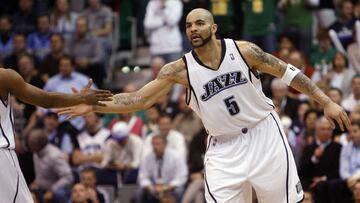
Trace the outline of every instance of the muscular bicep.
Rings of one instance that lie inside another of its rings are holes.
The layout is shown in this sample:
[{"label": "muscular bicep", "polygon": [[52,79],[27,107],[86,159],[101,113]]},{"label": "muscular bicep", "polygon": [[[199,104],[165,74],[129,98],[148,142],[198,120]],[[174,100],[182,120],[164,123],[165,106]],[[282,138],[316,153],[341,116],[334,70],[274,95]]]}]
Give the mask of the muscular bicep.
[{"label": "muscular bicep", "polygon": [[237,44],[245,58],[246,62],[249,64],[250,68],[251,68],[264,73],[267,73],[276,77],[282,77],[285,72],[287,65],[285,62],[278,58],[268,53],[264,52],[261,48],[254,44],[249,42],[237,42]]}]

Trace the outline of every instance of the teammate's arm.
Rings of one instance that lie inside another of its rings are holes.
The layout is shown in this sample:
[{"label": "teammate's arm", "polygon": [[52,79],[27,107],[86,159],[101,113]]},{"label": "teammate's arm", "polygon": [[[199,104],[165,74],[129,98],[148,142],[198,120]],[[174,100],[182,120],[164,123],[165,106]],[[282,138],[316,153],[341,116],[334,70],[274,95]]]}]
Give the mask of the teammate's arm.
[{"label": "teammate's arm", "polygon": [[89,89],[80,93],[74,94],[68,94],[51,92],[47,92],[40,89],[25,82],[21,76],[16,72],[10,69],[0,69],[0,86],[5,87],[4,89],[8,91],[13,95],[23,101],[30,104],[39,106],[47,108],[54,108],[65,107],[79,104],[83,103],[92,104],[100,104],[99,101],[103,101],[110,100],[111,93],[109,91],[101,90],[91,90]]},{"label": "teammate's arm", "polygon": [[[335,126],[332,119],[335,119],[338,123],[341,129],[344,130],[344,123],[347,128],[351,125],[348,117],[344,110],[338,105],[331,101],[331,99],[327,96],[305,75],[303,73],[299,72],[293,79],[290,84],[290,86],[299,91],[307,95],[316,101],[324,107],[324,113],[333,126]],[[287,64],[283,61],[277,58],[272,55],[265,52],[255,44],[248,42],[237,42],[237,44],[245,58],[247,63],[251,66],[250,68],[266,73],[270,74],[279,78],[283,76],[287,68]]]},{"label": "teammate's arm", "polygon": [[72,107],[64,108],[59,110],[59,114],[70,114],[69,119],[70,118],[86,114],[93,111],[101,113],[123,113],[132,112],[148,108],[154,104],[160,97],[167,94],[175,83],[180,83],[186,85],[183,75],[185,70],[185,65],[182,59],[174,62],[167,64],[161,69],[156,79],[155,79],[147,84],[139,90],[135,92],[127,93],[122,93],[114,95],[112,101],[102,102],[107,106],[101,106],[79,105]]}]

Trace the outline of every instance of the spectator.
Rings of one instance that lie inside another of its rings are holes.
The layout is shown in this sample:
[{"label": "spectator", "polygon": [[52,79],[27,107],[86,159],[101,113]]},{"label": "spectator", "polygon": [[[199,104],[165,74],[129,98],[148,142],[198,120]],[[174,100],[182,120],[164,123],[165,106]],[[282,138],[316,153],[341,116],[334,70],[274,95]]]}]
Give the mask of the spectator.
[{"label": "spectator", "polygon": [[103,83],[103,80],[105,76],[105,73],[103,61],[103,52],[101,46],[96,38],[89,34],[88,25],[88,19],[84,17],[79,17],[76,22],[76,31],[72,37],[68,42],[66,47],[65,52],[74,57],[75,61],[75,65],[78,71],[87,75],[92,78],[97,86],[101,87]]},{"label": "spectator", "polygon": [[187,168],[185,161],[181,155],[167,147],[166,148],[167,142],[164,136],[157,135],[152,137],[151,141],[153,150],[149,153],[141,163],[139,175],[139,183],[141,187],[137,196],[139,203],[149,203],[158,202],[167,197],[168,199],[168,196],[175,197],[177,203],[180,203],[181,198],[184,191],[184,186],[188,175]]},{"label": "spectator", "polygon": [[340,2],[340,13],[339,17],[335,23],[331,25],[329,29],[335,30],[344,50],[347,50],[348,45],[352,42],[352,29],[354,25],[355,21],[353,14],[353,4],[351,0],[344,0]]},{"label": "spectator", "polygon": [[178,103],[180,112],[176,115],[176,116],[173,122],[173,129],[183,134],[185,139],[186,143],[190,143],[190,142],[193,138],[203,127],[203,125],[200,119],[196,114],[196,113],[191,110],[187,105],[186,100],[186,94],[182,94],[180,97],[179,104]]},{"label": "spectator", "polygon": [[64,38],[69,39],[74,32],[75,32],[75,28],[76,20],[78,16],[76,13],[71,11],[69,5],[69,0],[56,0],[56,4],[53,12],[51,15],[51,26],[54,32],[61,34]]},{"label": "spectator", "polygon": [[331,63],[333,69],[329,69],[324,75],[318,71],[317,70],[312,78],[312,79],[315,83],[320,82],[327,86],[328,87],[334,87],[342,90],[342,93],[346,96],[350,94],[351,78],[352,78],[354,74],[353,70],[348,68],[346,56],[339,52],[337,52]]},{"label": "spectator", "polygon": [[83,184],[79,183],[76,183],[72,188],[71,195],[71,199],[70,203],[97,203],[99,202],[96,196],[96,193],[94,192],[89,192]]},{"label": "spectator", "polygon": [[14,36],[12,30],[12,25],[10,17],[5,15],[0,17],[0,62],[2,63],[4,58],[12,53],[13,49],[13,38]]},{"label": "spectator", "polygon": [[317,32],[316,34],[317,44],[313,45],[310,57],[311,64],[315,67],[316,70],[322,73],[322,72],[327,70],[329,65],[335,56],[337,51],[336,50],[336,49],[332,46],[330,36],[329,38],[328,30],[324,28],[320,28]]},{"label": "spectator", "polygon": [[37,196],[39,199],[46,203],[53,201],[63,202],[67,202],[67,195],[70,191],[69,188],[73,181],[72,172],[70,166],[60,150],[52,144],[48,144],[48,138],[44,130],[36,129],[29,134],[28,141],[29,146],[30,150],[34,153],[35,179],[29,188],[36,190]]},{"label": "spectator", "polygon": [[33,53],[33,54],[41,60],[43,60],[46,55],[50,52],[50,37],[52,33],[50,29],[50,17],[46,14],[42,14],[44,15],[39,15],[37,18],[37,31],[36,31],[32,33],[28,36],[28,47]]},{"label": "spectator", "polygon": [[123,181],[124,184],[131,183],[136,184],[138,170],[140,163],[141,156],[143,145],[143,141],[136,135],[130,133],[129,125],[125,122],[120,121],[115,123],[111,131],[111,137],[105,143],[103,153],[103,158],[101,164],[102,167],[112,169],[121,172]]},{"label": "spectator", "polygon": [[312,12],[306,4],[306,0],[298,0],[296,1],[285,1],[286,3],[283,7],[285,11],[284,22],[285,27],[284,32],[289,35],[294,36],[297,40],[293,42],[295,42],[297,48],[302,52],[308,56],[310,52],[311,41],[312,37]]},{"label": "spectator", "polygon": [[252,42],[258,45],[265,51],[271,53],[275,52],[276,48],[276,28],[275,24],[276,10],[277,12],[276,5],[276,0],[269,0],[267,1],[263,1],[260,3],[264,4],[260,7],[253,7],[255,2],[251,1],[243,1],[244,15],[244,39]]},{"label": "spectator", "polygon": [[[353,42],[349,45],[347,49],[347,53],[350,65],[350,66],[356,73],[360,73],[360,57],[358,57],[360,54],[359,45],[357,37],[357,33],[356,26],[354,26],[352,30],[353,31],[352,35],[353,39]],[[360,7],[360,3],[358,3],[359,5],[359,9]]]},{"label": "spectator", "polygon": [[162,1],[154,0],[150,0],[148,4],[146,9],[146,13],[144,21],[144,26],[147,31],[149,35],[150,51],[152,57],[159,56],[165,59],[166,63],[181,58],[182,46],[182,39],[178,24],[181,18],[182,14],[182,3],[180,0]]},{"label": "spectator", "polygon": [[350,143],[342,148],[341,152],[340,161],[340,175],[341,179],[332,180],[330,184],[329,191],[328,195],[330,196],[332,202],[348,202],[347,200],[351,199],[352,194],[351,193],[351,189],[360,179],[359,174],[360,176],[360,157],[360,141],[360,120],[356,121],[352,121],[348,136],[351,137]]},{"label": "spectator", "polygon": [[182,203],[205,203],[204,194],[204,176],[203,172],[204,168],[204,162],[203,158],[206,150],[206,143],[207,133],[204,127],[200,132],[196,134],[194,138],[191,140],[189,152],[189,159],[188,163],[189,167],[189,174],[188,186],[182,199]]},{"label": "spectator", "polygon": [[[315,11],[315,15],[318,21],[319,25],[318,27],[326,28],[333,24],[336,20],[335,9],[334,1],[323,0],[319,0]],[[308,1],[308,2],[312,2],[312,1]],[[317,2],[315,1],[313,1],[313,2]]]},{"label": "spectator", "polygon": [[326,92],[327,96],[329,96],[330,99],[336,103],[341,106],[341,105],[343,98],[343,94],[341,90],[337,88],[331,87],[333,88],[331,88]]},{"label": "spectator", "polygon": [[6,57],[5,58],[3,62],[3,63],[6,68],[10,68],[16,71],[17,72],[19,72],[18,63],[18,59],[20,56],[25,54],[29,54],[26,47],[27,45],[26,39],[24,35],[20,34],[16,34],[13,39],[13,50],[11,54]]},{"label": "spectator", "polygon": [[102,160],[103,154],[104,145],[106,140],[110,135],[110,133],[108,129],[102,127],[101,117],[96,113],[92,113],[84,116],[85,122],[85,130],[77,136],[77,140],[80,148],[75,149],[72,158],[72,163],[76,166],[86,167],[87,166],[93,166],[99,168]]},{"label": "spectator", "polygon": [[69,155],[72,153],[74,145],[72,140],[69,134],[61,130],[59,130],[59,122],[57,113],[52,112],[48,112],[43,118],[44,128],[45,131],[48,136],[48,142],[58,147],[66,155],[67,159],[69,159]]},{"label": "spectator", "polygon": [[151,60],[151,64],[150,66],[153,74],[151,75],[153,76],[152,79],[155,79],[160,71],[161,69],[166,63],[164,59],[165,58],[159,57],[155,57]]},{"label": "spectator", "polygon": [[[98,203],[110,203],[107,195],[106,192],[96,186],[97,181],[96,176],[96,171],[90,168],[86,168],[80,172],[80,183],[85,187],[86,193],[90,199],[94,199],[91,201]],[[96,198],[96,202],[95,200]]]},{"label": "spectator", "polygon": [[13,14],[12,19],[14,27],[14,31],[17,33],[21,33],[25,35],[27,35],[35,31],[36,23],[36,12],[34,12],[33,8],[34,0],[19,0],[18,8],[17,13]]},{"label": "spectator", "polygon": [[112,119],[112,120],[109,125],[109,129],[112,129],[115,124],[120,121],[123,122],[127,123],[130,133],[139,137],[143,137],[143,125],[144,127],[143,121],[139,118],[133,113],[122,113],[117,115],[117,118]]},{"label": "spectator", "polygon": [[314,203],[314,199],[313,195],[311,191],[304,191],[304,199],[302,203]]},{"label": "spectator", "polygon": [[102,46],[104,50],[107,54],[108,57],[111,51],[112,18],[112,12],[110,8],[104,5],[102,5],[101,0],[88,0],[88,3],[89,7],[85,9],[82,13],[82,16],[85,16],[88,20],[89,24],[88,25],[89,30],[93,36],[97,37],[99,39]]},{"label": "spectator", "polygon": [[59,63],[60,59],[64,56],[64,39],[62,35],[58,34],[52,34],[50,37],[50,53],[45,56],[45,57],[41,64],[40,69],[40,73],[43,80],[43,81],[47,82],[49,78],[59,73]]},{"label": "spectator", "polygon": [[[89,78],[82,74],[74,71],[73,68],[72,59],[68,56],[65,55],[60,58],[59,63],[59,73],[50,78],[45,85],[44,90],[51,92],[55,92],[72,93],[71,88],[81,89],[87,85]],[[64,116],[60,116],[60,122],[63,123],[62,127],[66,126],[66,130],[70,135],[74,136],[78,134],[83,128],[85,123],[83,118],[80,117],[72,119],[68,122],[64,122],[66,117]]]},{"label": "spectator", "polygon": [[332,141],[332,128],[330,122],[324,117],[320,117],[316,123],[316,142],[313,144],[305,147],[300,162],[299,171],[299,175],[306,189],[308,187],[313,190],[315,194],[316,202],[322,203],[329,202],[328,196],[325,192],[328,186],[328,182],[333,179],[339,178],[339,161],[341,149],[341,145]]},{"label": "spectator", "polygon": [[177,131],[172,129],[172,121],[170,117],[165,115],[166,116],[161,116],[159,120],[159,130],[158,132],[154,132],[148,135],[145,141],[145,144],[143,153],[143,157],[150,153],[152,149],[151,146],[151,141],[153,136],[159,135],[167,139],[167,147],[177,152],[180,156],[186,160],[186,145],[184,135]]},{"label": "spectator", "polygon": [[288,87],[284,82],[277,78],[276,78],[272,81],[271,85],[272,95],[272,99],[276,107],[277,106],[278,106],[282,114],[286,115],[292,118],[296,118],[296,111],[298,107],[299,103],[299,101],[291,98],[287,95],[288,91]]},{"label": "spectator", "polygon": [[160,129],[158,127],[158,123],[160,116],[160,112],[158,108],[154,106],[146,110],[146,114],[148,121],[148,123],[146,125],[147,129],[146,130],[146,137],[149,134],[153,133],[151,132],[156,132]]},{"label": "spectator", "polygon": [[357,74],[353,76],[351,82],[351,93],[348,97],[343,100],[342,105],[346,111],[352,112],[355,107],[355,106],[360,104],[360,74]]},{"label": "spectator", "polygon": [[[43,88],[45,84],[41,79],[35,67],[34,60],[35,59],[31,56],[26,54],[19,56],[18,61],[19,72],[26,82],[31,84],[32,85],[41,89]],[[36,107],[30,104],[24,103],[19,100],[15,100],[23,107],[22,112],[22,116],[23,114],[25,118],[27,122],[35,111]]]}]

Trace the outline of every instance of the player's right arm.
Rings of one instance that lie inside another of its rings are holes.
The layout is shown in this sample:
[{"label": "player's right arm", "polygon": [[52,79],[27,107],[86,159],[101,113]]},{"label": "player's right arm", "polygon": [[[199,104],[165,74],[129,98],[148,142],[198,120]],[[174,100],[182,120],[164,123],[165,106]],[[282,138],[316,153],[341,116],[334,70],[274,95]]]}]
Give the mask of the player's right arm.
[{"label": "player's right arm", "polygon": [[109,113],[123,113],[132,112],[151,107],[160,97],[167,94],[175,83],[179,83],[187,86],[186,70],[184,62],[180,58],[180,60],[167,64],[161,69],[156,79],[155,79],[147,84],[139,90],[134,92],[128,93],[123,93],[117,94],[112,97],[112,101],[102,102],[106,106],[82,105],[78,105],[73,107],[63,108],[59,110],[59,114],[68,114],[70,118],[78,116],[84,115],[90,112]]},{"label": "player's right arm", "polygon": [[[71,106],[83,103],[92,104],[100,104],[99,101],[105,101],[110,99],[108,98],[112,95],[109,91],[101,90],[91,90],[87,87],[85,91],[75,94],[68,94],[52,92],[47,92],[34,86],[30,84],[25,82],[23,78],[16,72],[10,69],[4,69],[0,68],[0,88],[6,92],[9,92],[16,97],[21,100],[27,103],[34,105],[40,106],[46,108],[57,108]],[[89,82],[88,86],[92,84]]]}]

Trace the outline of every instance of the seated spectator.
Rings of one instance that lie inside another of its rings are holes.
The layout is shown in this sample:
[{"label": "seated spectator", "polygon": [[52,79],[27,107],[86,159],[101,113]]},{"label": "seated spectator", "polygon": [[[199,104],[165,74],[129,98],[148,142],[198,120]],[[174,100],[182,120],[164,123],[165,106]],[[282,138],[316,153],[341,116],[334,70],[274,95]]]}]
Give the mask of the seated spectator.
[{"label": "seated spectator", "polygon": [[153,132],[158,132],[159,128],[158,127],[158,122],[161,115],[159,109],[155,106],[153,106],[146,110],[146,116],[148,120],[147,124],[146,125],[146,136],[152,133]]},{"label": "seated spectator", "polygon": [[[53,92],[72,93],[72,88],[81,89],[87,85],[89,78],[82,74],[74,71],[72,60],[69,56],[64,55],[60,58],[59,63],[59,73],[50,78],[43,89],[49,92]],[[61,124],[61,128],[65,128],[68,133],[73,136],[77,135],[83,128],[85,123],[83,117],[74,118],[69,121],[65,121],[66,116],[61,116],[59,117]],[[96,88],[94,85],[92,88]]]},{"label": "seated spectator", "polygon": [[296,118],[296,113],[299,103],[298,99],[293,99],[288,96],[287,97],[288,91],[288,87],[281,79],[275,78],[271,83],[272,99],[275,105],[275,106],[279,107],[281,114],[286,115],[292,118]]},{"label": "seated spectator", "polygon": [[91,196],[94,196],[93,193],[96,193],[96,197],[97,201],[94,202],[101,203],[110,203],[109,200],[107,193],[96,186],[97,181],[96,176],[96,171],[90,168],[84,168],[80,173],[80,183],[84,185],[87,193],[88,194]]},{"label": "seated spectator", "polygon": [[204,168],[204,162],[203,158],[206,150],[206,146],[207,132],[203,127],[200,132],[195,135],[190,144],[189,155],[188,166],[189,164],[189,174],[188,185],[182,200],[182,203],[205,203],[204,186],[204,176],[203,172]]},{"label": "seated spectator", "polygon": [[151,142],[153,136],[159,135],[167,139],[167,147],[175,151],[186,160],[186,145],[184,135],[177,131],[172,129],[172,121],[170,117],[165,115],[160,117],[159,122],[159,130],[158,132],[154,132],[148,135],[145,141],[145,143],[143,153],[143,157],[144,157],[152,151]]},{"label": "seated spectator", "polygon": [[360,105],[360,74],[357,74],[353,76],[351,82],[351,94],[342,101],[342,105],[346,111],[350,112],[353,111],[356,106],[356,105]]},{"label": "seated spectator", "polygon": [[178,106],[180,111],[176,116],[174,119],[173,124],[173,129],[178,131],[183,134],[186,141],[186,143],[190,143],[193,138],[203,127],[202,121],[200,119],[196,113],[194,112],[187,106],[186,101],[186,94],[182,94],[180,97]]},{"label": "seated spectator", "polygon": [[92,190],[87,190],[87,189],[83,184],[79,183],[76,183],[72,188],[71,194],[71,198],[70,203],[97,203],[99,202],[96,195],[96,192]]},{"label": "seated spectator", "polygon": [[70,191],[70,186],[73,182],[73,178],[70,166],[66,159],[64,157],[62,152],[57,147],[53,145],[48,143],[48,138],[44,130],[36,129],[29,134],[28,140],[29,148],[34,154],[35,178],[34,182],[30,186],[31,189],[36,191],[37,197],[45,203],[53,201],[63,202],[67,202],[67,195]]},{"label": "seated spectator", "polygon": [[89,33],[88,25],[89,21],[86,17],[79,17],[76,21],[76,31],[71,38],[67,43],[65,52],[73,57],[74,57],[75,64],[77,71],[85,74],[92,78],[97,86],[100,87],[102,86],[105,75],[104,63],[103,58],[103,51],[99,42],[97,38],[93,36]]},{"label": "seated spectator", "polygon": [[72,140],[69,134],[59,129],[59,122],[58,118],[59,118],[57,113],[52,112],[48,111],[50,112],[46,113],[43,119],[44,127],[44,129],[48,136],[48,142],[58,147],[62,152],[66,154],[67,159],[69,159],[69,157],[73,150],[74,145]]},{"label": "seated spectator", "polygon": [[343,98],[343,94],[341,89],[332,87],[331,89],[330,87],[330,89],[326,91],[327,96],[334,102],[341,106],[341,105]]},{"label": "seated spectator", "polygon": [[92,35],[98,38],[103,47],[103,50],[109,55],[111,51],[112,18],[112,12],[110,8],[102,4],[101,0],[88,0],[88,8],[87,8],[80,14],[88,19],[89,25],[89,30]]},{"label": "seated spectator", "polygon": [[2,64],[3,59],[7,56],[11,54],[13,50],[13,39],[14,35],[12,31],[12,25],[10,17],[5,15],[0,17],[0,61]]},{"label": "seated spectator", "polygon": [[13,40],[13,51],[11,54],[4,58],[3,64],[5,67],[6,68],[10,68],[14,70],[19,73],[18,64],[18,60],[20,56],[25,54],[29,54],[29,52],[27,50],[27,44],[25,36],[21,34],[15,34]]},{"label": "seated spectator", "polygon": [[352,42],[352,29],[355,23],[355,20],[353,14],[353,4],[351,0],[342,0],[344,1],[340,1],[340,6],[339,4],[340,10],[340,14],[336,22],[332,24],[329,28],[335,31],[341,43],[343,50],[347,50],[348,45]]},{"label": "seated spectator", "polygon": [[342,148],[341,152],[340,161],[340,175],[341,179],[331,180],[329,188],[329,192],[328,194],[333,202],[348,202],[351,198],[351,188],[353,188],[356,182],[360,180],[360,157],[360,140],[360,121],[358,120],[353,122],[352,120],[348,135],[351,139],[350,143]]},{"label": "seated spectator", "polygon": [[131,183],[135,184],[137,179],[137,175],[140,162],[143,145],[143,141],[138,136],[131,133],[128,124],[124,122],[119,121],[112,127],[110,139],[106,140],[103,150],[103,156],[101,164],[102,167],[118,171],[122,174],[123,183]]},{"label": "seated spectator", "polygon": [[34,10],[34,0],[19,0],[18,3],[18,7],[17,12],[13,14],[12,19],[14,27],[14,31],[17,33],[23,33],[21,34],[27,35],[32,32],[35,31],[36,23],[36,13]]},{"label": "seated spectator", "polygon": [[59,63],[60,59],[64,56],[64,38],[59,34],[52,34],[50,37],[50,53],[46,55],[44,59],[41,63],[39,71],[44,82],[47,82],[49,78],[59,73]]},{"label": "seated spectator", "polygon": [[320,28],[317,32],[316,34],[317,44],[313,45],[310,57],[311,64],[315,67],[316,70],[322,72],[324,68],[328,68],[327,67],[331,62],[335,56],[336,52],[337,52],[335,48],[332,46],[330,36],[329,38],[328,30],[324,28]]},{"label": "seated spectator", "polygon": [[107,140],[110,135],[110,131],[107,129],[102,127],[101,119],[99,115],[95,113],[91,113],[83,117],[85,120],[85,130],[77,136],[78,148],[74,149],[74,152],[72,156],[72,163],[76,166],[82,168],[86,167],[91,166],[99,168],[102,160],[105,141]]},{"label": "seated spectator", "polygon": [[71,35],[75,32],[75,28],[76,20],[78,16],[78,14],[70,10],[69,0],[56,0],[56,4],[53,12],[51,15],[51,26],[54,32],[61,34],[64,38],[69,39]]},{"label": "seated spectator", "polygon": [[330,122],[324,117],[322,117],[317,120],[316,125],[316,142],[313,144],[305,147],[302,156],[300,160],[299,172],[299,176],[303,183],[305,189],[310,188],[315,194],[315,198],[316,202],[322,203],[329,202],[329,196],[323,191],[327,191],[329,181],[335,179],[339,178],[339,161],[341,149],[341,145],[332,141],[332,128]]},{"label": "seated spectator", "polygon": [[37,18],[37,31],[33,32],[34,33],[29,34],[27,42],[28,42],[28,47],[36,57],[37,57],[41,60],[43,60],[46,55],[50,52],[50,37],[52,33],[50,29],[50,17],[46,14],[42,14],[44,15],[39,15]]},{"label": "seated spectator", "polygon": [[180,203],[182,195],[184,191],[184,186],[186,182],[188,173],[187,168],[185,161],[181,155],[167,147],[166,148],[167,142],[164,136],[156,135],[151,140],[153,150],[149,153],[141,163],[139,175],[139,180],[140,188],[137,197],[137,203],[148,203],[161,202],[163,198],[169,199],[170,197],[175,198],[177,203]]},{"label": "seated spectator", "polygon": [[129,130],[130,128],[130,133],[139,137],[143,137],[143,125],[144,127],[143,121],[139,118],[133,113],[122,113],[117,115],[117,118],[112,119],[109,125],[109,129],[112,129],[115,124],[120,121],[125,122],[127,123]]}]

